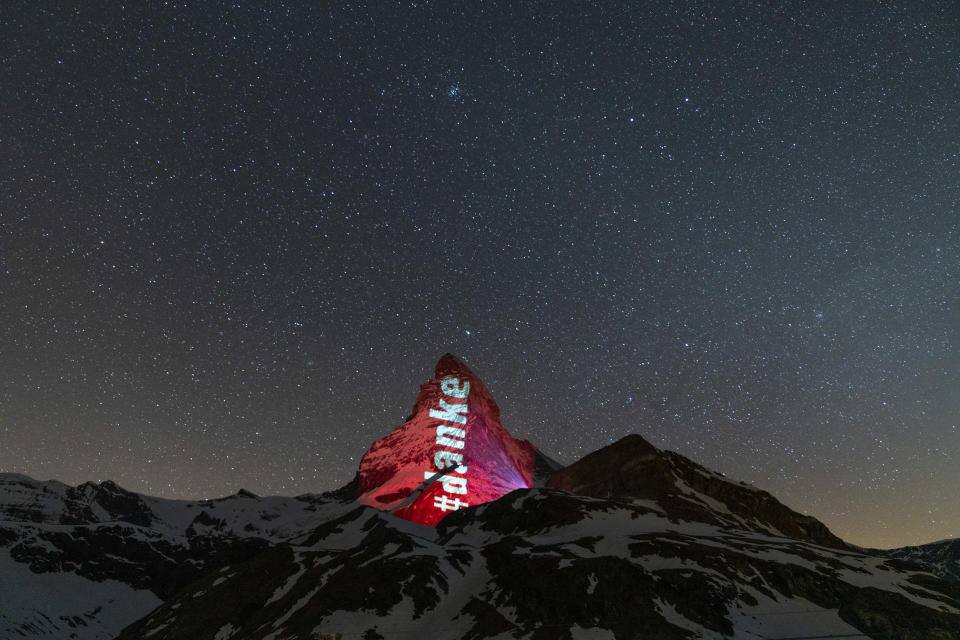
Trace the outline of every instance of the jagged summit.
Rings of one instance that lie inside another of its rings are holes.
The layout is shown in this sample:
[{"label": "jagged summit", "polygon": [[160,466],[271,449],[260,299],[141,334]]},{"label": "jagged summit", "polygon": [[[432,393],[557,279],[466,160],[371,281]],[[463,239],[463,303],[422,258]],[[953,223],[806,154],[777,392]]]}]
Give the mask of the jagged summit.
[{"label": "jagged summit", "polygon": [[407,421],[373,444],[360,461],[358,499],[362,503],[422,524],[434,525],[450,512],[496,499],[515,489],[533,487],[538,454],[531,443],[513,438],[501,424],[499,408],[479,377],[454,355],[446,354],[437,362],[434,378],[422,385],[418,399]]}]

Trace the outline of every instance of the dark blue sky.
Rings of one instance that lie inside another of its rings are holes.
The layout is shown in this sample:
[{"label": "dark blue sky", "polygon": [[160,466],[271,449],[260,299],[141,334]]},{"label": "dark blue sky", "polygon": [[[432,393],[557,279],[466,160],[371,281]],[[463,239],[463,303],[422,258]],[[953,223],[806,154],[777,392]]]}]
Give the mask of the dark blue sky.
[{"label": "dark blue sky", "polygon": [[631,432],[775,494],[857,544],[891,546],[960,535],[958,502],[960,274],[960,10],[949,3],[861,3],[858,10],[807,3],[456,3],[273,3],[236,8],[223,2],[143,8],[23,2],[6,8],[0,20],[0,252],[0,469],[71,482],[109,478],[133,490],[172,497],[212,497],[245,488],[259,493],[290,494],[336,488],[349,480],[368,445],[402,422],[442,353],[455,352],[481,376],[501,406],[504,426],[565,463]]}]

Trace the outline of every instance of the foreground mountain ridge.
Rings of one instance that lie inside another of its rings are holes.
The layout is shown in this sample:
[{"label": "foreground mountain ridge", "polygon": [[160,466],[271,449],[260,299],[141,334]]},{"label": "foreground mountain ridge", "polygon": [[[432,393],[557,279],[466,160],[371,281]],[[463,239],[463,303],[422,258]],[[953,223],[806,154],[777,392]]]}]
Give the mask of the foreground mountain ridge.
[{"label": "foreground mountain ridge", "polygon": [[960,539],[948,539],[920,545],[910,546],[887,550],[870,549],[870,552],[877,555],[884,555],[902,560],[916,562],[926,567],[937,575],[960,584]]},{"label": "foreground mountain ridge", "polygon": [[[399,429],[444,427],[443,436],[461,440],[469,452],[471,428],[494,463],[487,484],[500,498],[451,510],[433,526],[391,513],[426,496],[425,509],[436,499],[438,483],[449,499],[478,478],[468,474],[484,462],[448,446],[443,458],[465,466],[455,472],[465,479],[443,485],[452,467],[425,474],[417,465],[432,465],[438,439],[404,435],[403,465],[362,466],[357,478],[339,491],[293,497],[258,497],[245,491],[215,501],[164,500],[128,492],[110,481],[70,487],[56,481],[40,482],[18,474],[0,474],[0,638],[281,640],[285,639],[558,638],[645,639],[851,637],[960,640],[960,584],[937,577],[921,564],[923,550],[879,552],[847,545],[816,519],[793,511],[767,492],[722,476],[674,452],[659,450],[637,434],[628,436],[564,468],[501,431],[498,409],[487,391],[480,405],[441,405],[443,421],[404,423]],[[423,387],[412,417],[427,415],[444,390],[465,390],[466,366],[449,355],[440,360],[434,380]],[[365,460],[391,460],[385,437]],[[416,479],[407,485],[391,484],[395,472]],[[382,485],[387,500],[364,500]],[[955,547],[935,549],[945,559]],[[509,492],[511,476],[523,487]]]},{"label": "foreground mountain ridge", "polygon": [[140,495],[126,490],[109,481],[71,487],[57,481],[37,481],[23,475],[0,473],[0,638],[114,638],[124,626],[141,617],[209,570],[256,555],[277,542],[324,522],[352,507],[352,501],[338,498],[336,494],[260,498],[246,491],[215,500],[171,500]]},{"label": "foreground mountain ridge", "polygon": [[124,632],[120,639],[206,637],[275,640],[339,634],[344,638],[684,638],[777,638],[834,635],[877,638],[960,638],[960,588],[906,562],[869,555],[850,548],[815,519],[793,512],[766,493],[726,479],[674,453],[660,451],[638,436],[630,436],[554,473],[541,488],[517,490],[496,501],[451,513],[434,528],[405,521],[364,505],[244,562],[231,564],[195,583]]},{"label": "foreground mountain ridge", "polygon": [[259,498],[246,492],[212,501],[171,501],[137,495],[108,482],[74,487],[0,473],[0,541],[4,575],[14,564],[27,569],[22,581],[87,580],[72,587],[87,594],[103,591],[105,601],[84,611],[38,610],[31,620],[15,620],[7,602],[0,606],[0,637],[99,638],[312,638],[340,632],[343,638],[582,638],[739,638],[868,633],[870,638],[960,638],[960,588],[906,562],[852,550],[813,518],[790,511],[766,493],[726,479],[674,453],[658,450],[638,436],[630,436],[552,474],[543,487],[515,491],[496,501],[451,513],[436,528],[405,521],[345,497],[343,492],[287,498]]}]

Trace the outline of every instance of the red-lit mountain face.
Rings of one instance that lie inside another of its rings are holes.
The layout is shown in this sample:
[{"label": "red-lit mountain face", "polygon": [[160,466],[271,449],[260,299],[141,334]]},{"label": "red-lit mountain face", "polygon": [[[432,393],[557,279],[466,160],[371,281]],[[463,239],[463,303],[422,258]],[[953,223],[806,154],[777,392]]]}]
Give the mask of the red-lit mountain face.
[{"label": "red-lit mountain face", "polygon": [[479,378],[464,363],[448,353],[437,362],[435,377],[423,385],[411,416],[390,434],[374,443],[363,457],[360,464],[358,498],[360,502],[421,524],[434,525],[450,512],[495,500],[513,490],[532,487],[537,450],[530,442],[513,438],[500,423],[498,406]]}]

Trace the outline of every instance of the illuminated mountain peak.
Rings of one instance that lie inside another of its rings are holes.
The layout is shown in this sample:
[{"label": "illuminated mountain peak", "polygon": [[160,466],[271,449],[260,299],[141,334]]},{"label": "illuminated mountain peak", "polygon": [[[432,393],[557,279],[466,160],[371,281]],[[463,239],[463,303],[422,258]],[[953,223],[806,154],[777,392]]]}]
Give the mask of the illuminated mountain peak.
[{"label": "illuminated mountain peak", "polygon": [[498,406],[480,379],[462,361],[447,353],[437,363],[434,378],[422,385],[411,416],[387,436],[376,441],[362,458],[359,473],[359,501],[418,523],[434,525],[450,512],[494,500],[516,489],[532,487],[536,450],[530,442],[513,438],[500,423]]}]

